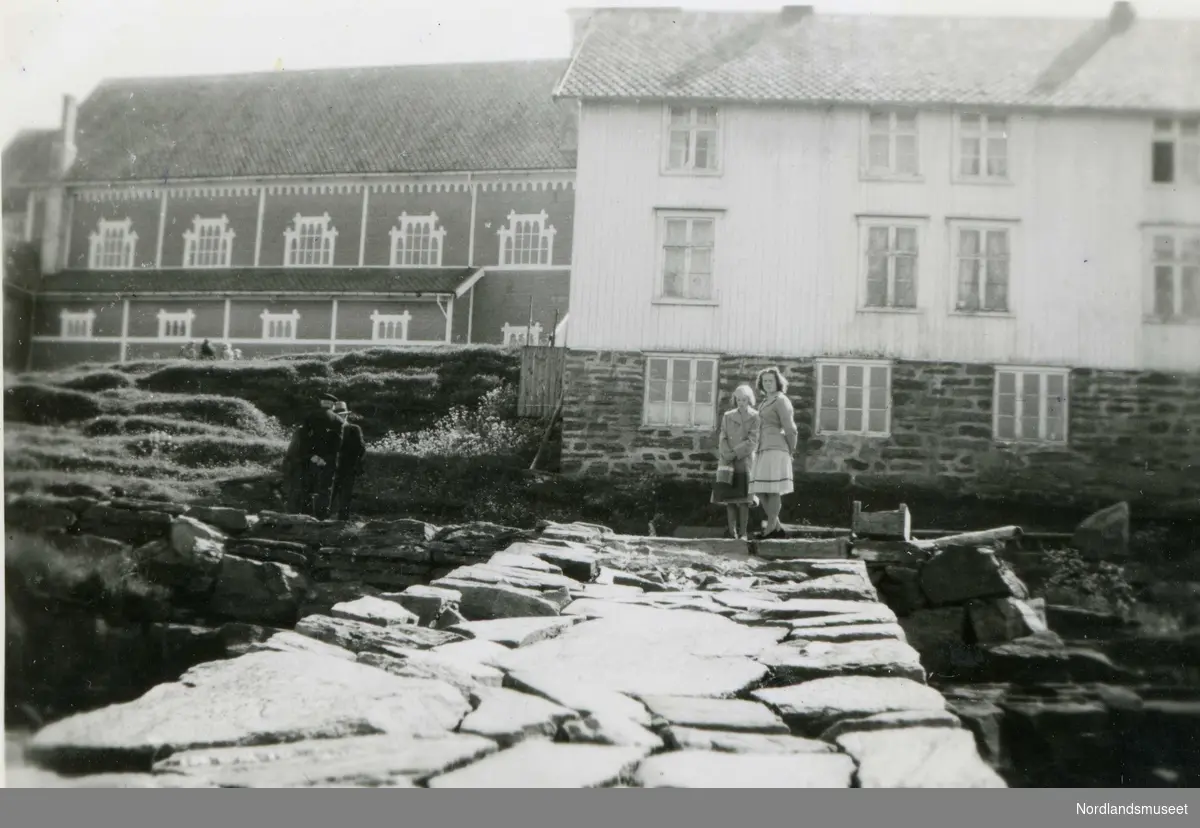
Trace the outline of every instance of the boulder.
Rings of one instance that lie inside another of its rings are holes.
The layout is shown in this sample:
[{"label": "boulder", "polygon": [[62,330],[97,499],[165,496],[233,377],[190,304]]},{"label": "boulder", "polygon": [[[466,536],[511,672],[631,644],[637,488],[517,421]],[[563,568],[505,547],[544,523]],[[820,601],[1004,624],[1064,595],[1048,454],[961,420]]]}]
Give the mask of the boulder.
[{"label": "boulder", "polygon": [[307,591],[307,582],[304,576],[294,568],[284,564],[251,560],[228,554],[222,557],[208,608],[215,615],[226,618],[287,626],[296,622],[301,602]]},{"label": "boulder", "polygon": [[448,632],[408,625],[381,626],[357,620],[318,615],[312,615],[301,620],[295,627],[296,632],[357,653],[366,651],[385,652],[387,647],[429,649],[445,644],[461,641],[462,637]]},{"label": "boulder", "polygon": [[876,590],[881,599],[901,618],[927,606],[925,596],[921,589],[918,569],[911,567],[894,565],[885,567],[882,571],[882,576],[876,586]]},{"label": "boulder", "polygon": [[247,541],[232,539],[226,543],[226,550],[231,554],[256,560],[283,563],[306,571],[309,567],[309,560],[306,547],[302,545],[284,541],[252,540]]},{"label": "boulder", "polygon": [[6,526],[45,532],[66,531],[77,525],[78,518],[75,512],[64,505],[57,499],[24,496],[12,500],[5,505],[4,518]]},{"label": "boulder", "polygon": [[1047,631],[1046,625],[1029,604],[1016,598],[1006,597],[972,601],[967,604],[967,616],[973,636],[973,643],[988,644],[1005,642]]},{"label": "boulder", "polygon": [[464,617],[470,620],[488,620],[504,618],[559,615],[562,605],[536,590],[519,588],[502,583],[484,583],[454,578],[442,578],[431,582],[433,586],[456,591],[461,594],[460,611]]},{"label": "boulder", "polygon": [[238,534],[248,531],[258,522],[258,518],[254,516],[248,516],[244,510],[234,508],[214,506],[191,506],[183,514],[187,516],[232,534]]},{"label": "boulder", "polygon": [[451,607],[444,610],[437,618],[432,625],[433,629],[448,630],[453,627],[464,623],[468,623],[466,618],[460,613],[456,607]]},{"label": "boulder", "polygon": [[769,667],[773,684],[788,684],[813,679],[851,675],[905,678],[920,682],[925,682],[925,672],[917,652],[908,643],[895,639],[840,642],[793,640],[770,649],[757,656],[757,660]]},{"label": "boulder", "polygon": [[185,778],[200,780],[225,788],[279,788],[325,786],[340,784],[377,786],[401,777],[410,782],[419,782],[431,776],[470,762],[496,751],[496,743],[481,737],[467,734],[448,733],[428,738],[415,738],[409,735],[378,734],[263,746],[214,748],[181,752],[155,764],[157,773],[183,774]]},{"label": "boulder", "polygon": [[364,596],[353,601],[340,603],[333,606],[329,614],[333,617],[360,621],[381,626],[404,625],[416,625],[419,619],[417,615],[395,602],[376,597]]},{"label": "boulder", "polygon": [[761,703],[734,699],[719,699],[682,696],[666,696],[648,695],[640,698],[652,714],[660,718],[671,725],[706,729],[771,734],[790,734],[787,725],[772,711]]},{"label": "boulder", "polygon": [[43,765],[61,770],[83,767],[95,772],[110,770],[149,770],[153,761],[182,750],[344,737],[376,732],[436,736],[453,729],[470,708],[460,692],[443,682],[400,678],[366,665],[305,653],[263,652],[198,665],[185,672],[178,681],[159,685],[136,700],[61,719],[38,732],[29,744],[30,757]]},{"label": "boulder", "polygon": [[792,736],[710,730],[673,726],[663,728],[664,740],[671,750],[707,750],[729,753],[769,754],[832,753],[836,749],[830,744],[823,741]]},{"label": "boulder", "polygon": [[226,535],[214,528],[192,517],[180,516],[173,519],[170,524],[170,541],[173,548],[181,555],[187,556],[193,554],[198,544],[206,542],[223,547],[227,539]]},{"label": "boulder", "polygon": [[1045,610],[1049,628],[1066,639],[1089,639],[1104,640],[1121,637],[1136,631],[1138,627],[1137,622],[1127,620],[1116,614],[1096,611],[1072,606],[1049,604]]},{"label": "boulder", "polygon": [[784,753],[759,755],[699,750],[681,750],[650,757],[642,762],[636,774],[637,785],[647,788],[850,788],[855,763],[845,755],[817,753]]},{"label": "boulder", "polygon": [[882,678],[858,676],[817,679],[785,687],[756,690],[751,695],[777,711],[794,732],[816,737],[838,721],[850,718],[860,718],[892,711],[945,711],[945,700],[936,690],[906,678]]},{"label": "boulder", "polygon": [[430,626],[448,609],[458,607],[461,600],[461,593],[455,590],[423,585],[415,585],[397,593],[383,593],[379,597],[397,603],[417,615],[421,626]]},{"label": "boulder", "polygon": [[923,664],[930,675],[936,674],[945,677],[954,677],[966,675],[977,666],[977,655],[966,645],[967,627],[966,608],[959,606],[937,608],[924,608],[898,620],[909,644],[919,653]]},{"label": "boulder", "polygon": [[961,698],[947,698],[947,707],[974,736],[980,756],[995,767],[1002,761],[1001,744],[1001,723],[1004,712],[994,703],[985,699]]},{"label": "boulder", "polygon": [[556,636],[583,619],[578,617],[556,617],[512,618],[484,621],[464,622],[447,628],[447,630],[467,638],[492,641],[511,648],[521,647]]},{"label": "boulder", "polygon": [[875,601],[879,599],[875,589],[866,576],[854,574],[833,574],[818,577],[798,583],[774,584],[762,588],[767,591],[784,598],[809,598],[854,601]]},{"label": "boulder", "polygon": [[785,641],[798,640],[839,642],[885,640],[906,640],[902,627],[898,624],[877,623],[876,624],[843,625],[792,629]]},{"label": "boulder", "polygon": [[139,511],[117,508],[104,504],[95,504],[84,511],[80,516],[77,526],[79,531],[89,534],[93,534],[128,542],[134,545],[141,545],[166,537],[171,531],[172,517],[163,511]]},{"label": "boulder", "polygon": [[182,553],[175,549],[167,539],[161,539],[139,547],[132,553],[138,569],[149,581],[171,589],[178,595],[194,598],[208,595],[214,588],[224,555],[221,545],[208,541],[198,541],[188,553]]},{"label": "boulder", "polygon": [[1086,560],[1097,561],[1124,560],[1129,556],[1130,522],[1130,505],[1126,502],[1120,502],[1092,514],[1080,523],[1074,533],[1071,544]]},{"label": "boulder", "polygon": [[965,730],[940,727],[914,727],[901,730],[858,731],[837,736],[837,744],[858,763],[857,776],[861,788],[1007,788],[1002,778],[979,757],[973,736]]},{"label": "boulder", "polygon": [[931,605],[940,606],[963,603],[973,599],[1004,597],[1028,598],[1028,592],[1022,583],[993,550],[985,547],[949,547],[939,551],[925,563],[921,570],[920,581],[922,590]]},{"label": "boulder", "polygon": [[576,712],[540,697],[502,688],[494,688],[487,692],[478,707],[463,720],[459,727],[460,732],[477,734],[493,740],[503,747],[508,747],[527,738],[553,738],[562,723],[577,717]]},{"label": "boulder", "polygon": [[645,747],[563,743],[536,739],[526,741],[514,747],[488,756],[465,767],[430,779],[427,784],[429,788],[594,788],[611,786],[629,775],[649,750]]}]

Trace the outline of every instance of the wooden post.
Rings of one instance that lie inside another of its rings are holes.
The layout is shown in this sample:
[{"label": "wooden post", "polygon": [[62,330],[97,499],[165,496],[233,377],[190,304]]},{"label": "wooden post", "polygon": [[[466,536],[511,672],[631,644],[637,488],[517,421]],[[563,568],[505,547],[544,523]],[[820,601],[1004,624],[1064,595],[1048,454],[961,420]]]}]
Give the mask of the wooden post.
[{"label": "wooden post", "polygon": [[565,396],[565,386],[562,393],[560,393],[556,407],[543,433],[538,450],[530,467],[530,471],[537,471],[540,464],[543,460],[545,454],[548,449],[550,438],[555,424],[562,414]]}]

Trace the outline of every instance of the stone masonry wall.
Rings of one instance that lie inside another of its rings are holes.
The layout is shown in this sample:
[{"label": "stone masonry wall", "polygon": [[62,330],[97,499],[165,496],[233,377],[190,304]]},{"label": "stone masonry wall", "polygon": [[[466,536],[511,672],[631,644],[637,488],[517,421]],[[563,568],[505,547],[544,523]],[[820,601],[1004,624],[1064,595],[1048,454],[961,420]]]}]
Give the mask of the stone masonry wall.
[{"label": "stone masonry wall", "polygon": [[[832,484],[868,487],[904,485],[948,494],[1066,500],[1079,505],[1125,498],[1164,514],[1200,513],[1200,376],[1076,369],[1070,379],[1068,441],[1067,445],[1003,444],[992,439],[993,365],[896,361],[892,370],[892,428],[887,437],[815,433],[816,380],[813,360],[721,355],[718,370],[720,410],[726,410],[731,391],[770,364],[781,368],[788,381],[800,439],[796,461],[797,485]],[[563,471],[597,476],[645,472],[706,481],[716,466],[716,432],[641,426],[646,357],[636,352],[568,352],[566,369],[567,393],[563,431]]]}]

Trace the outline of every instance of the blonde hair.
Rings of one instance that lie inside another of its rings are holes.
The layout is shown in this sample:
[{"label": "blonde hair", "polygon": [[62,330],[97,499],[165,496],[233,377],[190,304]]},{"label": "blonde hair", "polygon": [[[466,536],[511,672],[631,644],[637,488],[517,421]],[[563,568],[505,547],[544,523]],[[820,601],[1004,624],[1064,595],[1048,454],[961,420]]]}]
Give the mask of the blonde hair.
[{"label": "blonde hair", "polygon": [[781,394],[786,394],[788,384],[782,373],[778,368],[773,367],[769,367],[760,371],[757,376],[756,382],[756,386],[759,392],[765,395],[766,393],[762,382],[765,375],[773,374],[776,381],[776,390]]},{"label": "blonde hair", "polygon": [[746,398],[749,406],[753,407],[756,403],[756,397],[753,389],[747,384],[741,384],[731,393],[731,401],[736,407],[739,396]]}]

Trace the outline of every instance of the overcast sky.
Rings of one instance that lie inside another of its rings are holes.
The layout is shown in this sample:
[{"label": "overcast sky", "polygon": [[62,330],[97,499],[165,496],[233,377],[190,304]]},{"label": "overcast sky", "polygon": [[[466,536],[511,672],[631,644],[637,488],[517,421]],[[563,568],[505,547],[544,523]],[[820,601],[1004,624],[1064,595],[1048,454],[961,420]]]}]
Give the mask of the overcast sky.
[{"label": "overcast sky", "polygon": [[[20,128],[57,126],[62,95],[69,92],[82,100],[103,78],[223,73],[356,66],[566,57],[570,48],[566,8],[589,5],[585,0],[512,0],[505,6],[494,0],[126,0],[1,0],[0,141],[6,143]],[[1112,4],[1106,0],[815,0],[816,12],[926,14],[1104,16]],[[1134,0],[1141,16],[1200,18],[1200,0]],[[611,0],[606,6],[664,5],[714,9],[775,9],[784,4],[724,0],[676,3],[664,0],[641,3]]]}]

